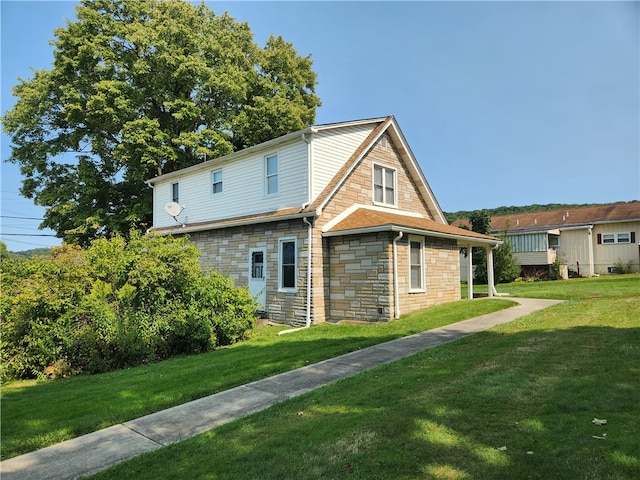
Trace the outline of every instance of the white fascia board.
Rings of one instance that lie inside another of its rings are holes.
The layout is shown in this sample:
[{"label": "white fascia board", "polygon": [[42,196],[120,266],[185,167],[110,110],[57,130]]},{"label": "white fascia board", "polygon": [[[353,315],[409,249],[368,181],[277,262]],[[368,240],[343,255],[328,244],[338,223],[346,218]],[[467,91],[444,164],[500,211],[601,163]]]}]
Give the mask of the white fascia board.
[{"label": "white fascia board", "polygon": [[[327,195],[317,208],[315,212],[319,215],[322,211],[326,205],[333,197],[339,188],[343,185],[345,181],[353,171],[359,165],[361,161],[368,152],[373,145],[378,141],[380,137],[387,129],[383,130],[367,144],[360,154],[347,171],[337,183],[330,193]],[[384,118],[380,120],[383,122],[390,120],[388,118]]]},{"label": "white fascia board", "polygon": [[434,194],[407,141],[399,127],[394,117],[393,117],[389,127],[391,127],[396,139],[401,145],[403,150],[406,154],[405,158],[409,161],[410,169],[414,175],[418,179],[421,184],[423,192],[429,205],[436,212],[436,220],[448,226],[448,223],[440,206]]}]

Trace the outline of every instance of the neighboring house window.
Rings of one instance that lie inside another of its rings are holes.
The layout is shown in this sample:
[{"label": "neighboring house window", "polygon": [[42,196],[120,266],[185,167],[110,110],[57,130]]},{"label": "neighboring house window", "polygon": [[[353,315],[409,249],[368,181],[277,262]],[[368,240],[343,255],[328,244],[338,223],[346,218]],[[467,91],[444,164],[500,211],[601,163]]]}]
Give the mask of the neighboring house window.
[{"label": "neighboring house window", "polygon": [[279,189],[278,181],[279,167],[278,162],[278,158],[277,154],[266,157],[265,163],[266,179],[266,194],[268,195],[277,194]]},{"label": "neighboring house window", "polygon": [[412,239],[410,236],[409,243],[409,247],[410,279],[409,290],[415,292],[420,291],[424,291],[424,247],[423,240],[417,237]]},{"label": "neighboring house window", "polygon": [[212,173],[212,194],[221,193],[223,190],[222,175],[222,171],[223,170],[219,169],[218,170],[214,170]]},{"label": "neighboring house window", "polygon": [[624,244],[635,243],[635,232],[622,232],[618,233],[597,234],[597,244]]},{"label": "neighboring house window", "polygon": [[279,289],[287,291],[296,291],[296,280],[297,276],[296,271],[296,238],[285,238],[279,240]]},{"label": "neighboring house window", "polygon": [[178,203],[179,203],[179,185],[176,181],[176,183],[172,183],[172,201]]},{"label": "neighboring house window", "polygon": [[396,180],[396,172],[394,169],[378,165],[374,165],[374,203],[396,206],[395,190]]}]

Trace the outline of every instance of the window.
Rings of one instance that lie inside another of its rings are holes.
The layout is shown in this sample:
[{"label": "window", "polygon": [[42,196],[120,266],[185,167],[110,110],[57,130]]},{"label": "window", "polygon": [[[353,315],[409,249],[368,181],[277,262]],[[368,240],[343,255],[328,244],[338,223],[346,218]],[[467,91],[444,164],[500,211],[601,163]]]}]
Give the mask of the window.
[{"label": "window", "polygon": [[630,236],[628,232],[624,232],[626,233],[618,233],[617,236],[617,243],[630,243]]},{"label": "window", "polygon": [[176,181],[176,183],[172,183],[172,201],[178,203],[179,203],[179,185]]},{"label": "window", "polygon": [[409,242],[410,283],[409,287],[410,291],[424,291],[424,286],[423,282],[424,276],[424,267],[423,244],[422,239],[410,237]]},{"label": "window", "polygon": [[396,176],[396,171],[390,168],[377,165],[374,165],[374,203],[377,203],[396,206],[395,190]]},{"label": "window", "polygon": [[251,255],[251,279],[258,280],[262,280],[265,278],[264,273],[264,251],[254,251]]},{"label": "window", "polygon": [[279,169],[278,162],[278,158],[277,154],[266,157],[266,169],[265,167],[266,175],[266,185],[265,187],[267,195],[277,194],[279,186],[278,183],[278,173]]},{"label": "window", "polygon": [[618,233],[613,233],[597,234],[597,244],[626,244],[635,243],[636,232],[622,232]]},{"label": "window", "polygon": [[213,194],[220,193],[223,191],[222,180],[222,171],[223,170],[220,169],[212,171],[212,192]]},{"label": "window", "polygon": [[297,276],[296,271],[296,240],[293,238],[285,239],[279,239],[279,289],[287,291],[296,291],[296,280]]}]

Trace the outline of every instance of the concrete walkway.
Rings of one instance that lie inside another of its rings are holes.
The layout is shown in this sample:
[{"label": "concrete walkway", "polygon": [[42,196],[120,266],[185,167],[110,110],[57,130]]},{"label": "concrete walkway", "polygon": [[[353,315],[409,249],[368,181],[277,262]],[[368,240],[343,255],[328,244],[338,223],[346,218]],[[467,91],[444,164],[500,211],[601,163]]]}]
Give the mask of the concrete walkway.
[{"label": "concrete walkway", "polygon": [[419,352],[516,319],[560,302],[551,300],[508,298],[517,302],[517,306],[479,317],[380,344],[261,380],[98,431],[1,462],[0,469],[3,480],[53,480],[72,479],[93,474],[145,452],[152,451],[172,443],[184,440],[223,424],[267,408],[275,404],[336,381]]}]

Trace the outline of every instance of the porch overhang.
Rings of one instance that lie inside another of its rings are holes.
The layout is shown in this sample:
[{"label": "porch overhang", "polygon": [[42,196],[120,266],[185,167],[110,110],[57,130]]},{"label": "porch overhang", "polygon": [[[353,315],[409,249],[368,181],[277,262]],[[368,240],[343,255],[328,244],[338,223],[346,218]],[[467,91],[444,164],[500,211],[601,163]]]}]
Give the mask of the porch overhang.
[{"label": "porch overhang", "polygon": [[454,240],[461,247],[495,247],[503,243],[499,238],[480,234],[467,230],[440,223],[430,219],[412,214],[406,214],[386,209],[359,207],[349,212],[336,222],[326,226],[322,233],[323,237],[331,237],[386,232],[402,232],[406,234],[412,234]]}]

